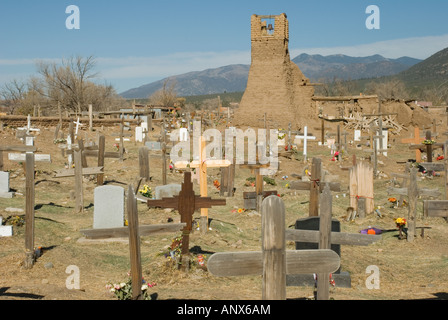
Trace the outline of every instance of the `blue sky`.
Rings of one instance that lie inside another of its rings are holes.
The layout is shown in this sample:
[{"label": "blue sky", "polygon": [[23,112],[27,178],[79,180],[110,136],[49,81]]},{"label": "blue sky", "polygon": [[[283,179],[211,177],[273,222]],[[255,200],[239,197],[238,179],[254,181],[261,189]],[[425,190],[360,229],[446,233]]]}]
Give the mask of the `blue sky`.
[{"label": "blue sky", "polygon": [[[448,1],[434,0],[423,1],[407,0],[317,0],[313,1],[289,0],[266,1],[262,0],[191,1],[117,0],[112,1],[98,0],[85,1],[46,0],[42,1],[22,0],[0,0],[0,86],[13,79],[24,80],[36,73],[35,61],[39,59],[58,62],[71,56],[95,56],[99,75],[98,81],[105,81],[111,84],[120,92],[173,75],[239,63],[250,64],[250,18],[252,14],[264,15],[286,13],[290,24],[290,37],[289,46],[292,58],[301,53],[329,55],[338,53],[356,56],[365,56],[379,53],[388,58],[407,56],[423,59],[448,46],[448,24],[445,19],[448,12]],[[367,30],[365,23],[370,14],[365,13],[368,5],[377,5],[380,10],[380,30]],[[77,5],[80,11],[80,30],[70,30],[66,29],[66,19],[71,15],[65,12],[68,5]]]}]

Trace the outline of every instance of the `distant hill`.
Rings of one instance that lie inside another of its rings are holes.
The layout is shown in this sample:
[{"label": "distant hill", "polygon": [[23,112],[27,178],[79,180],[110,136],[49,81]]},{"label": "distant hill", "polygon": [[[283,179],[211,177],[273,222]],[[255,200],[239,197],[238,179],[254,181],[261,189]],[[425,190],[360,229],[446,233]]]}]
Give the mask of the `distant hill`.
[{"label": "distant hill", "polygon": [[327,56],[302,54],[291,60],[296,63],[304,74],[313,81],[318,81],[331,80],[335,78],[343,80],[353,80],[365,78],[375,78],[397,74],[420,62],[421,60],[408,57],[403,57],[396,59],[389,59],[379,55],[375,55],[364,57],[352,57],[340,54]]},{"label": "distant hill", "polygon": [[[334,78],[345,80],[378,77],[391,75],[399,73],[420,62],[421,60],[408,57],[404,57],[397,59],[388,59],[379,55],[375,55],[367,57],[353,57],[342,55],[333,55],[327,56],[302,54],[291,60],[296,63],[305,75],[313,81],[319,81],[330,80]],[[204,95],[208,94],[230,92],[240,92],[245,90],[247,82],[250,65],[246,65],[238,64],[200,71],[191,72],[170,77],[135,88],[126,91],[120,94],[123,98],[146,98],[158,90],[161,89],[165,81],[175,81],[176,85],[176,91],[179,96]]]}]

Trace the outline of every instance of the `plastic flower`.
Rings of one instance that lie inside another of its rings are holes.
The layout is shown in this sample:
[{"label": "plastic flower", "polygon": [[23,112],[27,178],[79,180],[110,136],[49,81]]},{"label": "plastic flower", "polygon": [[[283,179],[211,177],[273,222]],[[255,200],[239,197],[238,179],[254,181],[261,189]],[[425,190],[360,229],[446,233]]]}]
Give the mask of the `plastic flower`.
[{"label": "plastic flower", "polygon": [[241,208],[239,208],[237,212],[240,213],[242,213],[244,210]]}]

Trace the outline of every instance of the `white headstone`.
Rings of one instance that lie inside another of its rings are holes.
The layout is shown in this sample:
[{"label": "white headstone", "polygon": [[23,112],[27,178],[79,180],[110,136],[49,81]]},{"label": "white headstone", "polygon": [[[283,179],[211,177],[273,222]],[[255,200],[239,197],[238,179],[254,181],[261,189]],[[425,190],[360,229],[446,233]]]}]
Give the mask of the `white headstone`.
[{"label": "white headstone", "polygon": [[[388,142],[388,131],[387,129],[383,129],[382,132],[382,145],[384,150],[387,150]],[[387,151],[383,151],[382,154],[387,157]]]},{"label": "white headstone", "polygon": [[93,228],[95,229],[124,227],[124,188],[119,186],[111,186],[107,185],[94,188],[94,211]]},{"label": "white headstone", "polygon": [[361,130],[354,130],[354,141],[360,141],[361,139]]},{"label": "white headstone", "polygon": [[143,140],[143,128],[139,126],[138,125],[135,129],[135,141],[138,142],[142,142]]},{"label": "white headstone", "polygon": [[28,136],[27,135],[25,144],[28,146],[34,146],[34,137],[32,136]]},{"label": "white headstone", "polygon": [[13,233],[12,226],[8,225],[9,226],[4,226],[0,225],[0,237],[9,237],[13,235]]},{"label": "white headstone", "polygon": [[12,198],[14,193],[10,191],[9,179],[9,175],[10,173],[6,171],[0,171],[0,198]]},{"label": "white headstone", "polygon": [[159,200],[165,197],[166,198],[170,198],[174,196],[178,195],[181,190],[181,185],[179,184],[167,184],[169,185],[157,186],[155,188],[155,199]]}]

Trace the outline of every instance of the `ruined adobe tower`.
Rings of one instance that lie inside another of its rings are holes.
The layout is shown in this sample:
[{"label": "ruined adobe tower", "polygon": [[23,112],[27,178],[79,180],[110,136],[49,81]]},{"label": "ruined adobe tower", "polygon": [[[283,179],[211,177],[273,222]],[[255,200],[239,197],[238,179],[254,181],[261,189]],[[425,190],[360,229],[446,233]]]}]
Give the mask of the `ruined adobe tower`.
[{"label": "ruined adobe tower", "polygon": [[289,40],[289,24],[285,13],[279,15],[271,16],[251,15],[251,65],[246,89],[239,107],[235,112],[234,121],[235,126],[263,127],[263,122],[259,120],[266,114],[270,124],[270,128],[287,128],[288,123],[292,123],[293,127],[302,127],[308,124],[307,120],[317,118],[311,99],[314,94],[314,88],[309,85],[309,80],[305,77],[296,64],[291,61],[288,48]]}]

